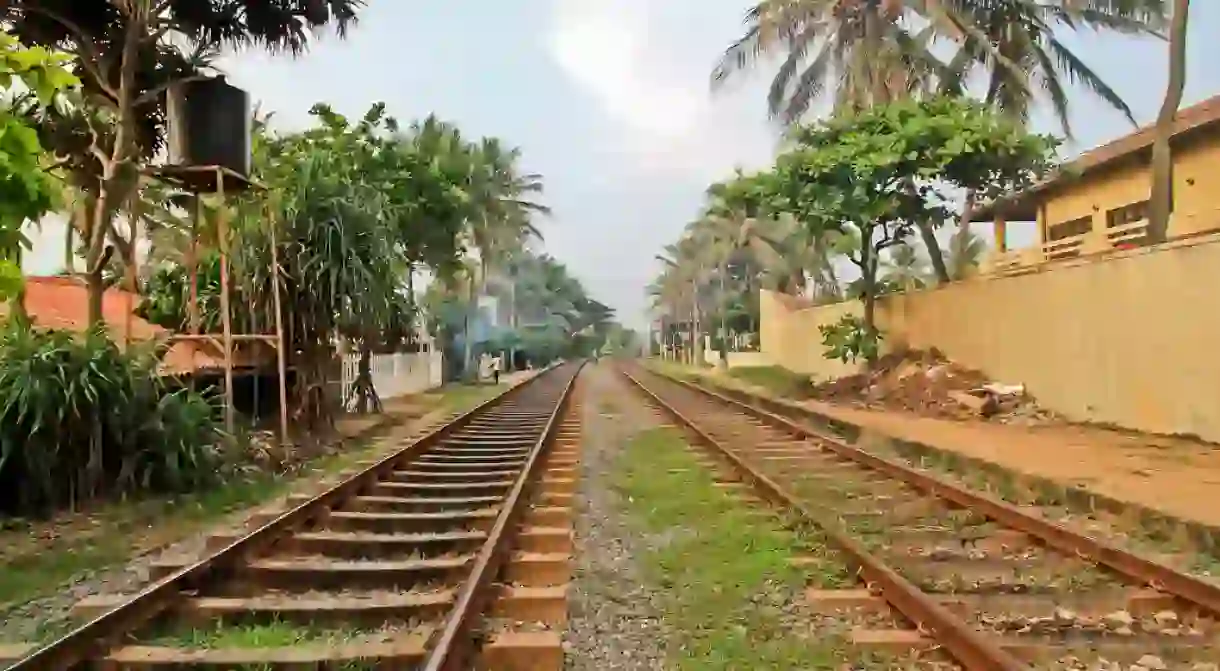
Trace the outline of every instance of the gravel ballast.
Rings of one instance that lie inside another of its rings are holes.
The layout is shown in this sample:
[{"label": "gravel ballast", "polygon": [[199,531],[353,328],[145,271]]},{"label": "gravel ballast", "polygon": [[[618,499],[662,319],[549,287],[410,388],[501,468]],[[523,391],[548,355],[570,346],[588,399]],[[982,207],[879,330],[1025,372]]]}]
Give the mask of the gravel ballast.
[{"label": "gravel ballast", "polygon": [[568,669],[585,671],[644,670],[665,668],[664,636],[657,602],[658,594],[643,583],[632,557],[641,555],[653,543],[662,543],[666,540],[633,533],[626,525],[621,504],[611,482],[617,452],[636,434],[658,424],[652,414],[607,367],[590,366],[584,383],[583,416],[584,443],[577,497],[577,517],[575,527],[576,564],[570,600],[570,621],[566,638]]}]

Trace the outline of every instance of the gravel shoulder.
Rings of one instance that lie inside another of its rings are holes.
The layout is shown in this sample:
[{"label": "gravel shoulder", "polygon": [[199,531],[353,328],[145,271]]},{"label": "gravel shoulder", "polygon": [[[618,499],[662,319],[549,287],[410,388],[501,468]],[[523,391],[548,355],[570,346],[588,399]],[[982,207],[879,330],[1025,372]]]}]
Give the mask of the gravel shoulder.
[{"label": "gravel shoulder", "polygon": [[611,484],[618,454],[637,433],[657,425],[650,412],[633,397],[607,366],[590,366],[584,383],[583,422],[584,442],[577,499],[575,542],[577,557],[570,603],[570,621],[566,637],[568,668],[577,671],[649,670],[665,668],[664,631],[660,619],[659,594],[643,582],[641,570],[633,559],[658,539],[632,534],[622,513],[623,503]]}]

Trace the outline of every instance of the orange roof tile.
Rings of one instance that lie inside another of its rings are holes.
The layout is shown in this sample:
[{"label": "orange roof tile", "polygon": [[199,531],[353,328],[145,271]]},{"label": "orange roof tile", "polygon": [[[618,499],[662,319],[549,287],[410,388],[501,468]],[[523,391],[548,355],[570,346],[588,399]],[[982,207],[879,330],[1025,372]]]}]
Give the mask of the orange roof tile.
[{"label": "orange roof tile", "polygon": [[[86,287],[82,281],[73,277],[50,277],[36,276],[25,279],[25,308],[33,324],[46,328],[83,332],[88,324],[88,304]],[[127,333],[132,341],[144,341],[165,338],[172,334],[169,330],[149,322],[133,314],[140,301],[140,296],[118,288],[108,288],[103,295],[102,315],[112,338],[121,348],[125,343]],[[170,347],[162,360],[162,373],[172,375],[192,372],[202,369],[223,367],[223,358],[212,352],[203,343],[177,342]]]}]

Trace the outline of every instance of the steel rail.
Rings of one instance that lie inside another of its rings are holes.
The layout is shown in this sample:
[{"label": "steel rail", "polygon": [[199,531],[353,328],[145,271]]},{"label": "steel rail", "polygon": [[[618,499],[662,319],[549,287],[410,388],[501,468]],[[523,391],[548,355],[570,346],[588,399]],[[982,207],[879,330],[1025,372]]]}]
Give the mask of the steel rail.
[{"label": "steel rail", "polygon": [[845,533],[841,525],[815,512],[781,485],[740,458],[733,450],[702,430],[696,423],[659,396],[624,368],[619,371],[647,396],[686,427],[699,441],[730,462],[769,501],[797,514],[800,519],[821,529],[829,541],[848,557],[859,569],[867,583],[880,589],[881,597],[941,644],[950,655],[968,671],[1023,671],[1030,667],[996,644],[995,640],[983,635],[926,594]]},{"label": "steel rail", "polygon": [[967,489],[933,475],[865,451],[789,418],[694,383],[650,371],[666,380],[738,408],[757,419],[765,420],[798,436],[815,441],[836,454],[866,467],[907,483],[932,495],[984,515],[1007,527],[1031,536],[1059,552],[1096,563],[1134,582],[1145,584],[1161,592],[1190,603],[1216,616],[1220,616],[1220,586],[1143,557],[1097,538],[1083,534],[999,499]]},{"label": "steel rail", "polygon": [[266,551],[278,540],[352,497],[390,472],[399,462],[412,458],[466,425],[473,419],[554,373],[557,367],[549,367],[525,382],[510,388],[419,438],[340,483],[284,512],[277,517],[197,561],[149,585],[123,604],[81,625],[53,642],[30,653],[9,667],[9,671],[70,671],[107,652],[124,635],[134,631],[172,608],[177,601],[200,588],[206,582],[231,575],[242,561]]},{"label": "steel rail", "polygon": [[478,613],[485,612],[492,582],[500,572],[512,535],[510,531],[521,518],[528,502],[525,491],[534,484],[542,453],[552,444],[569,402],[576,380],[585,364],[583,360],[571,365],[575,367],[552,411],[544,430],[530,452],[526,462],[504,502],[494,524],[457,596],[456,602],[439,637],[422,666],[422,671],[462,671],[472,667],[469,662],[474,653],[471,632],[476,624]]}]

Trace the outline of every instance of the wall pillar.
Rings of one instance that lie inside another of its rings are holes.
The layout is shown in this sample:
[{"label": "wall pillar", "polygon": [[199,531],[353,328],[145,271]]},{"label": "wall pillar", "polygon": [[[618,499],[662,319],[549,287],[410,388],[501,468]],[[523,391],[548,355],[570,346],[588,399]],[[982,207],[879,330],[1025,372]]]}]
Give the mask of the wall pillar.
[{"label": "wall pillar", "polygon": [[1007,224],[1005,216],[997,213],[993,221],[993,232],[997,251],[1003,253],[1008,251],[1006,236]]}]

